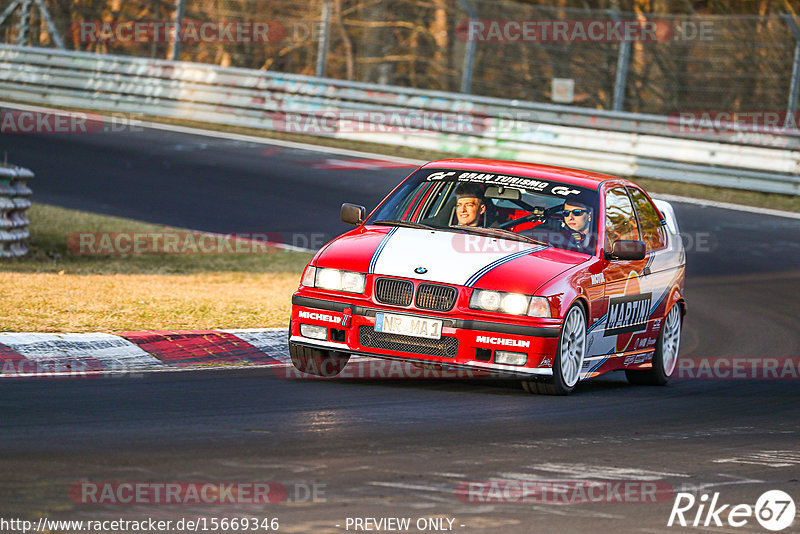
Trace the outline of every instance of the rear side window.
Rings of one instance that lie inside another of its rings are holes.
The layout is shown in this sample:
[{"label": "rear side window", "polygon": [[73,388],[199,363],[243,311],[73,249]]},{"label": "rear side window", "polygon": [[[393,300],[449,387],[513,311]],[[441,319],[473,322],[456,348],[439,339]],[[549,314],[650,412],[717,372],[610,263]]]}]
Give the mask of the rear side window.
[{"label": "rear side window", "polygon": [[605,200],[606,206],[606,232],[607,246],[609,249],[611,244],[618,240],[640,240],[639,234],[632,204],[624,188],[619,187],[609,190],[606,194]]},{"label": "rear side window", "polygon": [[632,200],[638,218],[642,239],[646,244],[648,251],[658,249],[666,246],[666,234],[664,228],[661,223],[661,218],[655,208],[646,196],[640,190],[633,188],[627,188]]}]

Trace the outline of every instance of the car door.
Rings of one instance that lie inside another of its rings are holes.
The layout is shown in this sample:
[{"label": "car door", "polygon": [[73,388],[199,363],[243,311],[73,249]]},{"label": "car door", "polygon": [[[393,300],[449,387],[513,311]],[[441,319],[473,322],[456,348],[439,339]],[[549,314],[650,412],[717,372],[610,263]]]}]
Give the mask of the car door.
[{"label": "car door", "polygon": [[651,201],[642,191],[634,187],[628,187],[628,192],[633,204],[642,238],[646,245],[647,251],[646,264],[643,272],[644,286],[652,295],[648,333],[640,338],[639,343],[640,348],[650,348],[655,346],[660,329],[662,319],[666,314],[667,297],[677,278],[680,274],[680,263],[677,259],[679,247],[677,243],[670,243],[665,221]]},{"label": "car door", "polygon": [[[595,343],[598,354],[617,354],[639,349],[642,337],[647,331],[647,320],[653,296],[649,290],[646,278],[647,267],[649,260],[647,256],[641,260],[622,260],[606,258],[607,262],[603,270],[605,282],[604,295],[607,302],[607,311],[601,327],[602,331],[595,334],[602,337],[602,341]],[[614,240],[642,240],[642,235],[634,207],[628,192],[624,186],[617,186],[605,191],[605,250],[610,251]]]}]

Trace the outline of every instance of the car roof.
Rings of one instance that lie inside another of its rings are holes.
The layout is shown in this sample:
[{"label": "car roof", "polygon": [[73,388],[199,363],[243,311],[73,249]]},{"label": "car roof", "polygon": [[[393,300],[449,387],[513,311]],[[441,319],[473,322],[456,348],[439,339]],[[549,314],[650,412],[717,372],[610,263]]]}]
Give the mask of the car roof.
[{"label": "car roof", "polygon": [[505,160],[479,159],[462,159],[446,159],[429,162],[421,168],[440,168],[457,169],[499,174],[505,174],[543,179],[562,182],[583,187],[597,190],[602,182],[613,180],[633,185],[630,181],[616,176],[579,169]]}]

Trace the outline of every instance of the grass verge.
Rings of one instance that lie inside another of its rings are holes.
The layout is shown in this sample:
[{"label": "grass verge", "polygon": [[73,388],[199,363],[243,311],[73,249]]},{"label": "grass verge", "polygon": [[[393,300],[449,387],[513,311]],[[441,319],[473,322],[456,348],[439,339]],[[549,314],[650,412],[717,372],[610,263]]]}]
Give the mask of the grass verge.
[{"label": "grass verge", "polygon": [[173,329],[254,328],[286,326],[289,317],[291,293],[296,289],[301,271],[313,254],[271,248],[266,253],[244,254],[202,254],[86,255],[74,254],[67,248],[67,240],[74,232],[169,232],[177,229],[120,218],[93,214],[34,203],[29,212],[31,220],[30,254],[25,258],[0,260],[0,286],[3,296],[0,300],[1,331],[71,332]]}]

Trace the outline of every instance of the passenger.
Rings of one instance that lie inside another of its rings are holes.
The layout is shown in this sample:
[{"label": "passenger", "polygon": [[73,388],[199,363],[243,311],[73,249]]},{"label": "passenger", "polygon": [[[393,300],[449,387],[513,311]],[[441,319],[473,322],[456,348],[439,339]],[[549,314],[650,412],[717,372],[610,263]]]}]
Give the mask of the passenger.
[{"label": "passenger", "polygon": [[589,252],[592,245],[591,233],[592,213],[591,208],[583,203],[571,200],[566,200],[562,214],[564,218],[564,224],[566,228],[571,234],[570,239],[573,247],[582,252]]},{"label": "passenger", "polygon": [[455,209],[456,213],[457,224],[463,226],[478,226],[480,217],[486,214],[486,208],[483,189],[479,184],[463,183],[456,187],[455,194],[457,201]]}]

